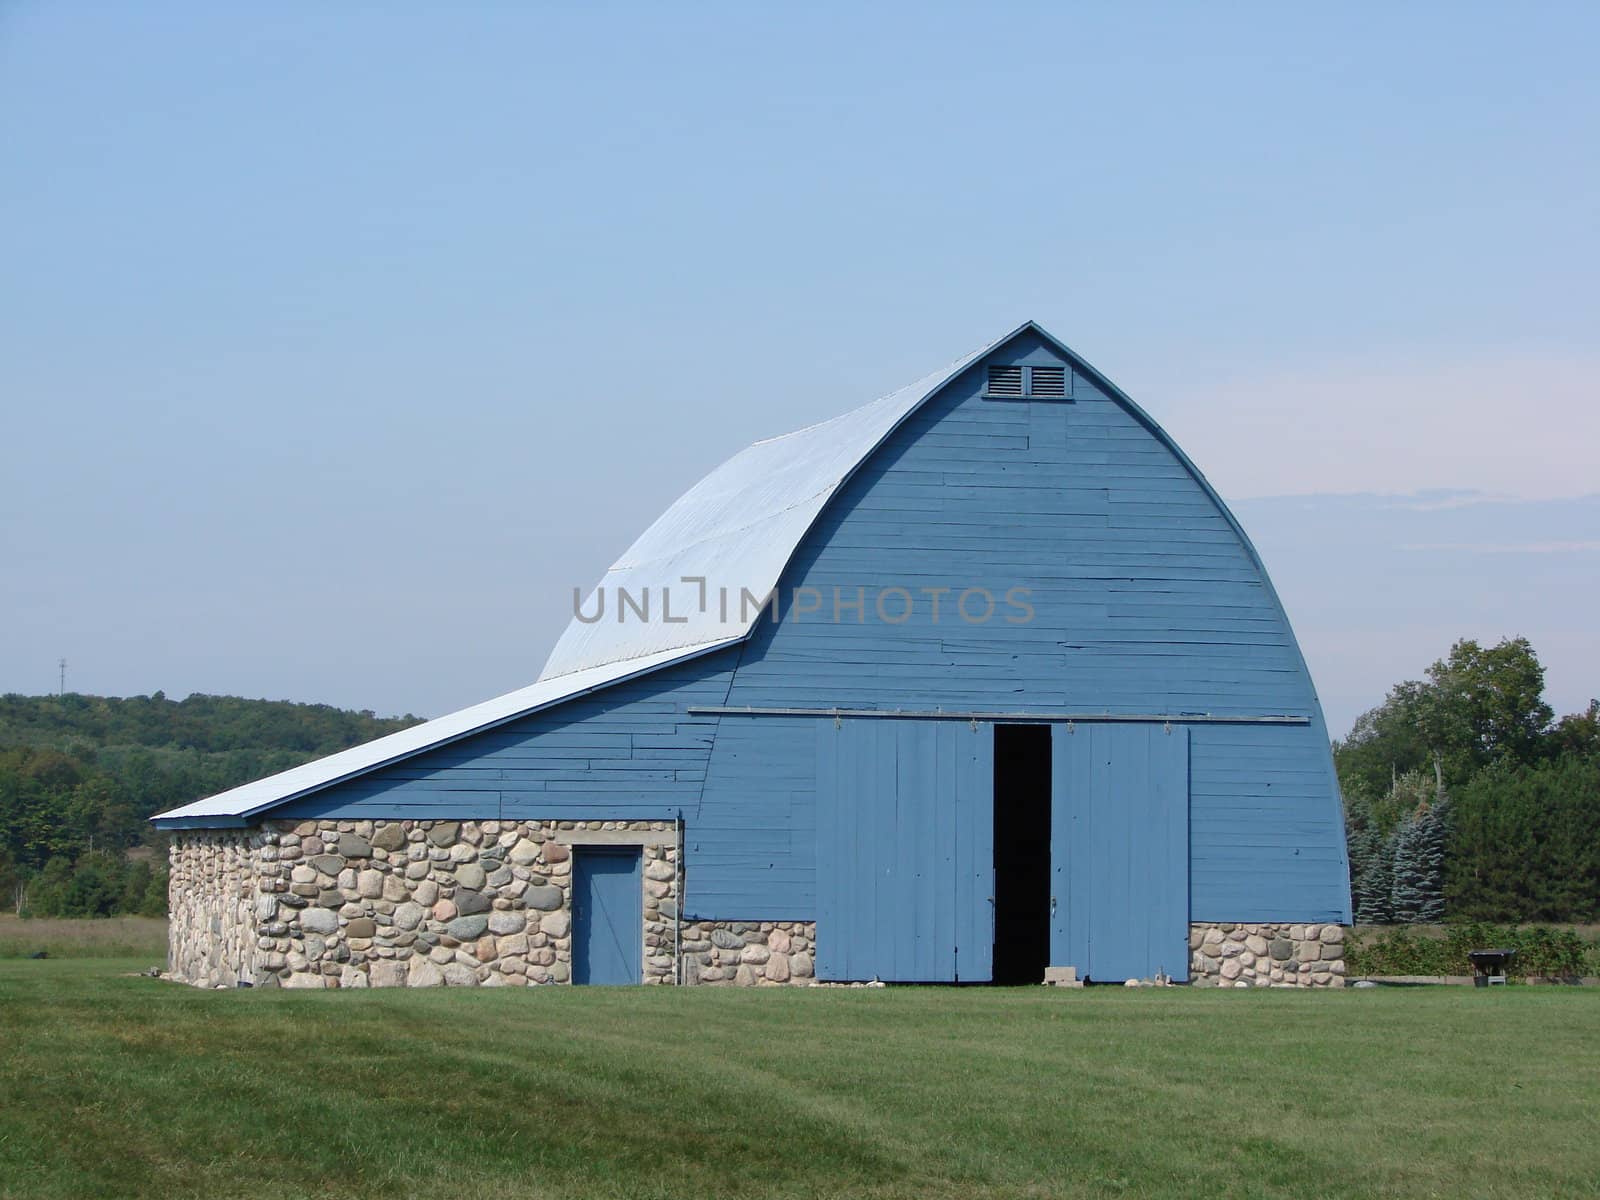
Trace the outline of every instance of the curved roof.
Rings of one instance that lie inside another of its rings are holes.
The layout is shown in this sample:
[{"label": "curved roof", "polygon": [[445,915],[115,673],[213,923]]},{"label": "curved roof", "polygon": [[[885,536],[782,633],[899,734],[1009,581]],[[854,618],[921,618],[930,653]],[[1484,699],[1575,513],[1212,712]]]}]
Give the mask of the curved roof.
[{"label": "curved roof", "polygon": [[[238,823],[270,807],[611,684],[728,646],[750,635],[759,616],[759,606],[740,604],[741,587],[762,598],[770,591],[829,498],[901,422],[957,374],[997,346],[1033,326],[1031,322],[917,382],[841,416],[754,445],[737,454],[685,493],[612,565],[581,611],[593,614],[596,593],[606,596],[606,619],[590,624],[573,619],[533,685],[155,816],[151,819],[166,827],[212,827]],[[649,619],[615,620],[619,589],[640,602],[646,588],[654,599]],[[672,587],[672,621],[663,620],[661,588]],[[682,580],[705,578],[710,602],[699,612],[699,586]],[[723,618],[717,588],[730,588],[727,618]]]},{"label": "curved roof", "polygon": [[[573,619],[552,651],[539,678],[544,681],[605,665],[643,658],[674,649],[694,649],[749,636],[760,614],[760,600],[769,594],[827,501],[894,429],[937,390],[982,356],[1025,327],[910,385],[858,409],[789,434],[761,441],[733,456],[681,496],[612,565],[579,610],[590,620]],[[633,604],[623,620],[619,607],[625,592]],[[634,616],[649,595],[647,617]],[[670,621],[662,604],[670,604]]]}]

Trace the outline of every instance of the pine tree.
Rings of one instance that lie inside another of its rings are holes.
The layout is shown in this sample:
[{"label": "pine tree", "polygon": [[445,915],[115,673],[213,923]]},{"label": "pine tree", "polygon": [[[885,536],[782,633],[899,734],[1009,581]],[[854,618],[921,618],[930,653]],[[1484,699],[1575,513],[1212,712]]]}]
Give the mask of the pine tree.
[{"label": "pine tree", "polygon": [[1445,911],[1444,881],[1445,877],[1445,857],[1450,821],[1450,800],[1441,790],[1439,797],[1420,814],[1415,825],[1413,853],[1416,862],[1417,890],[1416,919],[1423,923],[1437,923],[1443,919]]},{"label": "pine tree", "polygon": [[1393,834],[1390,857],[1392,866],[1391,919],[1399,923],[1416,923],[1421,920],[1420,911],[1424,898],[1423,870],[1418,855],[1419,823],[1415,813],[1403,819]]},{"label": "pine tree", "polygon": [[1354,918],[1359,924],[1382,924],[1391,921],[1392,874],[1390,849],[1376,829],[1369,826],[1351,835],[1349,847]]},{"label": "pine tree", "polygon": [[1442,792],[1432,804],[1425,802],[1403,820],[1394,835],[1392,854],[1392,920],[1403,923],[1436,923],[1444,917],[1444,870],[1449,818],[1449,802]]}]

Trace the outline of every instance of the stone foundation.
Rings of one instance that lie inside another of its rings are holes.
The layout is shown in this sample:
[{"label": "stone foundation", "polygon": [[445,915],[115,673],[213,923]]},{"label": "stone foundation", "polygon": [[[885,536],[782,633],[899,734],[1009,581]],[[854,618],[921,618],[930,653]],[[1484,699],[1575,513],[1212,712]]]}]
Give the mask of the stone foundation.
[{"label": "stone foundation", "polygon": [[[642,983],[673,983],[678,973],[674,939],[681,938],[681,974],[686,984],[733,986],[809,985],[814,983],[815,922],[692,920],[676,928],[678,893],[677,832],[671,822],[331,821],[271,822],[257,829],[176,833],[171,848],[169,975],[200,987],[277,986],[304,988],[424,986],[520,986],[571,981],[571,861],[585,844],[639,844],[643,859]],[[1338,925],[1209,923],[1190,926],[1191,980],[1197,986],[1344,986],[1344,931]]]},{"label": "stone foundation", "polygon": [[814,973],[815,923],[806,921],[780,922],[739,922],[702,920],[685,922],[682,928],[682,953],[685,983],[730,986],[812,985]]},{"label": "stone foundation", "polygon": [[1339,925],[1290,924],[1198,923],[1190,925],[1191,983],[1195,986],[1250,987],[1343,987],[1345,983],[1344,930]]},{"label": "stone foundation", "polygon": [[513,986],[568,982],[571,976],[570,857],[585,844],[641,844],[643,859],[642,983],[672,983],[677,887],[676,832],[671,822],[309,821],[270,823],[258,830],[178,833],[171,848],[169,974],[198,986],[366,987],[371,986]]}]

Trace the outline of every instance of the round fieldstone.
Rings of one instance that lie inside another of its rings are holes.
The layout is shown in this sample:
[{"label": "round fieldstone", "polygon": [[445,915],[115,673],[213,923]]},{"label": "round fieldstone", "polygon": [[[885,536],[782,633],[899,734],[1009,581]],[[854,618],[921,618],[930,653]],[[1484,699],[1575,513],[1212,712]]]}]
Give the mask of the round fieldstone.
[{"label": "round fieldstone", "polygon": [[552,885],[530,886],[525,895],[525,900],[529,908],[544,911],[552,911],[561,908],[563,896],[561,888]]},{"label": "round fieldstone", "polygon": [[488,930],[497,935],[509,935],[519,933],[526,927],[526,917],[521,912],[498,911],[491,914],[488,918]]},{"label": "round fieldstone", "polygon": [[1288,961],[1294,954],[1294,944],[1285,938],[1277,937],[1272,940],[1269,946],[1269,954],[1272,959],[1278,961]]},{"label": "round fieldstone", "polygon": [[449,922],[446,927],[446,934],[462,942],[475,941],[483,935],[489,926],[489,917],[480,914],[460,916]]},{"label": "round fieldstone", "polygon": [[407,978],[407,985],[413,987],[438,987],[444,985],[444,975],[435,964],[425,958],[417,958],[412,961]]},{"label": "round fieldstone", "polygon": [[565,910],[556,910],[544,914],[540,919],[539,928],[540,932],[550,938],[558,938],[565,937],[570,930],[570,916]]},{"label": "round fieldstone", "polygon": [[362,917],[351,920],[346,928],[347,935],[352,938],[373,938],[376,934],[376,924],[371,918]]},{"label": "round fieldstone", "polygon": [[744,938],[738,934],[734,933],[727,929],[719,927],[712,930],[710,937],[712,945],[721,949],[738,949],[744,946]]},{"label": "round fieldstone", "polygon": [[472,862],[463,863],[456,868],[455,875],[458,882],[463,887],[474,890],[480,890],[486,886],[487,880],[487,875],[481,865]]},{"label": "round fieldstone", "polygon": [[448,846],[457,840],[459,832],[459,822],[437,822],[426,832],[427,840],[436,846],[441,847]]},{"label": "round fieldstone", "polygon": [[337,853],[346,858],[366,858],[371,857],[372,851],[371,843],[365,838],[355,833],[348,832],[339,834],[337,844]]},{"label": "round fieldstone", "polygon": [[461,915],[468,915],[486,912],[492,908],[492,902],[480,892],[462,888],[457,890],[454,899],[456,908]]},{"label": "round fieldstone", "polygon": [[398,822],[391,822],[381,825],[375,832],[371,840],[371,846],[387,851],[393,851],[402,848],[406,841],[404,831]]},{"label": "round fieldstone", "polygon": [[323,908],[307,908],[300,913],[300,922],[302,929],[309,933],[332,934],[338,930],[338,917],[333,911]]}]

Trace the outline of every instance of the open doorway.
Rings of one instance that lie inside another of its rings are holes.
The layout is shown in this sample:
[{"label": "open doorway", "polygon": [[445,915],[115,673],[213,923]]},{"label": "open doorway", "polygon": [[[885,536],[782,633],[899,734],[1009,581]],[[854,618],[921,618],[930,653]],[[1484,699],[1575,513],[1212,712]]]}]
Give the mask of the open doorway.
[{"label": "open doorway", "polygon": [[993,979],[996,984],[1042,983],[1049,963],[1050,909],[1052,731],[1048,725],[997,725],[994,730],[994,786],[995,930]]}]

